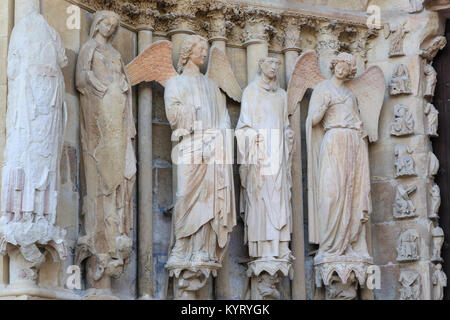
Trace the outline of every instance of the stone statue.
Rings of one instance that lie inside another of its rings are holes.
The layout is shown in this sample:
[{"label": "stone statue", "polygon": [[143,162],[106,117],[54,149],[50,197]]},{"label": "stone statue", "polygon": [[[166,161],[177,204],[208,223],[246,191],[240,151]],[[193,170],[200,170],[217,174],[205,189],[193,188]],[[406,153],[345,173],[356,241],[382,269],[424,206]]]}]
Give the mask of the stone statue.
[{"label": "stone statue", "polygon": [[414,119],[410,111],[408,106],[400,104],[394,105],[394,120],[391,126],[391,135],[398,136],[402,136],[409,135],[414,133]]},{"label": "stone statue", "polygon": [[23,270],[17,274],[11,274],[11,283],[21,280],[35,281],[38,275],[39,267],[45,260],[45,256],[41,249],[48,250],[55,260],[66,258],[65,230],[56,226],[58,195],[60,183],[60,163],[63,146],[67,115],[66,106],[64,101],[65,89],[63,74],[61,69],[67,65],[68,61],[59,35],[35,9],[15,24],[11,36],[8,55],[8,105],[6,117],[6,144],[4,152],[5,164],[2,171],[1,206],[2,216],[0,223],[0,254],[10,253],[11,265],[17,265],[10,270]]},{"label": "stone statue", "polygon": [[431,98],[434,96],[437,80],[437,73],[435,69],[430,65],[432,64],[427,64],[424,69],[425,81],[425,89],[424,96],[427,97]]},{"label": "stone statue", "polygon": [[408,69],[405,65],[401,64],[400,64],[395,67],[392,77],[390,85],[390,94],[393,96],[404,94],[412,94],[411,87],[411,82],[409,73]]},{"label": "stone statue", "polygon": [[428,159],[429,157],[428,164],[428,176],[429,178],[433,178],[438,173],[440,166],[439,160],[438,159],[435,154],[431,151],[428,154]]},{"label": "stone statue", "polygon": [[431,219],[438,219],[440,215],[438,215],[441,203],[441,199],[440,190],[439,186],[436,184],[432,184],[434,185],[430,185],[429,190],[430,197],[431,199],[431,213],[427,216]]},{"label": "stone statue", "polygon": [[392,26],[388,24],[385,25],[389,27],[387,30],[388,34],[393,34],[390,44],[389,58],[390,57],[402,56],[405,55],[405,54],[403,50],[403,44],[405,36],[405,35],[410,31],[405,28],[406,22],[390,27]]},{"label": "stone statue", "polygon": [[446,274],[442,271],[442,266],[441,264],[437,264],[434,271],[432,276],[433,294],[433,300],[443,300],[444,293],[444,289],[443,288],[447,286],[447,278]]},{"label": "stone statue", "polygon": [[431,261],[437,263],[443,262],[443,260],[441,256],[441,251],[444,241],[444,232],[442,228],[437,226],[437,227],[433,228],[432,235],[433,243],[433,247],[432,252],[433,252],[432,256]]},{"label": "stone statue", "polygon": [[215,277],[227,250],[232,229],[236,224],[233,176],[233,148],[230,119],[226,106],[226,98],[221,89],[234,99],[240,101],[242,94],[225,54],[215,46],[211,50],[207,75],[200,74],[200,68],[205,62],[208,55],[208,44],[206,39],[196,35],[187,36],[182,47],[178,67],[179,76],[175,71],[171,62],[172,50],[170,42],[164,41],[156,42],[138,56],[127,68],[133,85],[143,81],[157,80],[165,86],[165,104],[167,117],[174,132],[171,140],[176,141],[182,137],[172,154],[182,156],[171,159],[177,164],[177,195],[173,218],[175,243],[171,250],[166,266],[171,276],[179,279],[175,284],[175,298],[180,299],[198,299],[198,291],[203,288],[211,274]]},{"label": "stone statue", "polygon": [[236,134],[238,142],[241,183],[241,210],[245,215],[246,241],[248,245],[250,258],[254,259],[249,265],[249,276],[257,277],[263,272],[274,274],[279,273],[285,276],[290,269],[292,258],[289,246],[292,230],[291,187],[291,168],[294,133],[290,127],[288,116],[287,95],[286,91],[280,88],[277,82],[277,75],[281,61],[276,58],[262,58],[259,63],[259,71],[257,77],[244,91],[240,117],[236,130]]},{"label": "stone statue", "polygon": [[347,81],[355,76],[357,70],[354,57],[346,53],[341,53],[331,61],[332,79],[326,80],[319,72],[317,59],[314,53],[305,53],[297,61],[291,81],[298,81],[298,96],[290,97],[294,109],[308,87],[315,87],[310,102],[308,117],[306,122],[308,161],[308,183],[309,229],[310,243],[319,244],[319,250],[314,260],[316,274],[322,275],[322,280],[328,288],[330,276],[334,271],[340,276],[343,283],[352,271],[357,275],[360,285],[364,285],[367,266],[373,263],[368,251],[366,239],[366,226],[372,211],[368,148],[368,141],[376,141],[378,137],[378,122],[386,88],[384,74],[378,66],[371,67],[361,76],[351,81]]},{"label": "stone statue", "polygon": [[415,176],[416,174],[415,167],[415,163],[413,157],[412,158],[413,151],[410,147],[404,144],[400,144],[395,146],[394,151],[395,159],[394,163],[395,171],[395,176],[396,178],[404,176]]},{"label": "stone statue", "polygon": [[435,108],[433,104],[429,103],[428,102],[425,108],[426,122],[426,131],[429,136],[433,137],[437,137],[438,135],[437,130],[438,132],[438,119],[439,113],[437,109]]},{"label": "stone statue", "polygon": [[437,36],[427,41],[426,40],[422,46],[421,44],[420,50],[421,48],[420,56],[424,58],[430,62],[433,61],[438,52],[443,49],[446,45],[447,41],[445,36]]},{"label": "stone statue", "polygon": [[402,233],[399,238],[397,246],[397,261],[402,262],[415,261],[419,259],[418,248],[418,242],[419,236],[416,230],[411,229]]},{"label": "stone statue", "polygon": [[421,291],[421,277],[419,273],[412,271],[406,270],[408,271],[401,271],[399,279],[401,285],[400,290],[400,300],[419,300]]},{"label": "stone statue", "polygon": [[399,219],[415,217],[416,215],[416,209],[410,197],[417,189],[416,185],[409,188],[402,184],[399,184],[396,189],[395,201],[393,208],[393,217]]},{"label": "stone statue", "polygon": [[133,145],[133,139],[136,134],[131,102],[132,96],[131,88],[120,53],[112,47],[112,40],[119,30],[120,20],[118,15],[109,11],[99,11],[95,15],[90,34],[90,39],[82,48],[79,55],[76,74],[76,86],[81,95],[81,142],[87,189],[83,201],[84,227],[85,235],[78,240],[78,248],[77,259],[79,263],[87,258],[87,278],[94,294],[109,294],[111,287],[111,278],[118,278],[123,271],[124,265],[132,250],[133,204],[133,192],[136,170],[136,161]]}]

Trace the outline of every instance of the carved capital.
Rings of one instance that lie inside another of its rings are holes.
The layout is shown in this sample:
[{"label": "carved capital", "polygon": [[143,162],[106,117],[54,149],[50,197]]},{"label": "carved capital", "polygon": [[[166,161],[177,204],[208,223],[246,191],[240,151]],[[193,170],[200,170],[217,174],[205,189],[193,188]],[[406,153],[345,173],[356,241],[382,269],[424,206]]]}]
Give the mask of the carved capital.
[{"label": "carved capital", "polygon": [[266,17],[250,17],[246,23],[245,22],[245,27],[243,32],[241,36],[241,41],[247,45],[252,43],[263,42],[268,42],[273,35],[277,33],[277,31],[270,23],[270,19]]},{"label": "carved capital", "polygon": [[300,42],[301,30],[301,26],[298,19],[294,17],[290,17],[285,19],[284,28],[284,38],[283,51],[288,51],[293,50],[300,51]]},{"label": "carved capital", "polygon": [[208,35],[210,39],[210,40],[219,39],[226,40],[228,31],[227,25],[227,21],[223,12],[224,11],[217,10],[215,11],[209,12],[207,16],[208,17],[208,21],[207,23],[208,25],[206,29],[208,31]]},{"label": "carved capital", "polygon": [[339,39],[340,34],[344,31],[343,25],[338,24],[337,20],[333,20],[333,21],[322,24],[319,29],[318,36],[317,48],[319,52],[324,51],[333,51],[338,52],[341,47],[341,43]]}]

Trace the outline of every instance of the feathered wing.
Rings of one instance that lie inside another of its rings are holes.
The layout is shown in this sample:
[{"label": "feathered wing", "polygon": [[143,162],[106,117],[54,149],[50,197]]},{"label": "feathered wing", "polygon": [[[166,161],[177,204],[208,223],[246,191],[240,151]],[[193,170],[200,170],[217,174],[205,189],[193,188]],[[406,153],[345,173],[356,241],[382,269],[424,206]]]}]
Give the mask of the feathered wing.
[{"label": "feathered wing", "polygon": [[346,83],[346,84],[356,97],[358,101],[358,105],[360,110],[360,116],[362,120],[370,142],[376,142],[378,139],[378,132],[379,120],[386,90],[386,83],[383,71],[377,66],[371,66],[360,76]]},{"label": "feathered wing", "polygon": [[241,102],[243,92],[234,74],[230,63],[226,55],[222,50],[215,46],[212,46],[210,50],[210,55],[209,59],[208,68],[206,75],[212,80],[232,99],[237,102]]},{"label": "feathered wing", "polygon": [[172,45],[170,41],[163,40],[155,42],[151,45],[134,59],[130,64],[126,66],[126,72],[128,73],[132,87],[142,82],[148,82],[155,81],[159,82],[162,86],[166,85],[167,81],[173,77],[178,76],[172,62]]},{"label": "feathered wing", "polygon": [[298,105],[302,100],[307,90],[315,88],[320,83],[327,79],[321,73],[318,61],[318,57],[314,51],[308,51],[300,56],[296,61],[288,88],[288,97],[289,115],[294,114]]}]

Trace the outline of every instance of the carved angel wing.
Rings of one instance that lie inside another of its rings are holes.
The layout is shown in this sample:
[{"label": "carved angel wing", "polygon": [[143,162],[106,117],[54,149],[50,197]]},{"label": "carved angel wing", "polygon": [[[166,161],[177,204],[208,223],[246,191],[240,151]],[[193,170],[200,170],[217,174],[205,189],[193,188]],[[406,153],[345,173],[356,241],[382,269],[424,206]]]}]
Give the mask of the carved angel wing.
[{"label": "carved angel wing", "polygon": [[208,68],[206,75],[211,79],[232,99],[238,102],[241,102],[243,92],[236,78],[233,73],[231,65],[225,53],[217,47],[212,46],[210,50],[210,55],[209,59]]},{"label": "carved angel wing", "polygon": [[288,97],[289,115],[294,114],[298,106],[298,103],[301,102],[308,88],[312,89],[320,83],[327,79],[321,73],[318,61],[318,57],[314,51],[308,51],[300,56],[296,61],[288,88]]},{"label": "carved angel wing", "polygon": [[386,83],[383,71],[377,66],[371,66],[360,76],[346,83],[348,87],[358,99],[358,104],[360,111],[360,116],[368,135],[370,142],[376,142],[378,139],[378,125],[386,89]]},{"label": "carved angel wing", "polygon": [[173,66],[172,57],[172,45],[170,41],[162,40],[156,42],[151,45],[134,59],[130,64],[126,66],[126,70],[130,78],[131,85],[133,86],[143,82],[150,82],[155,80],[165,87],[167,81],[171,78],[177,76],[177,73]]}]

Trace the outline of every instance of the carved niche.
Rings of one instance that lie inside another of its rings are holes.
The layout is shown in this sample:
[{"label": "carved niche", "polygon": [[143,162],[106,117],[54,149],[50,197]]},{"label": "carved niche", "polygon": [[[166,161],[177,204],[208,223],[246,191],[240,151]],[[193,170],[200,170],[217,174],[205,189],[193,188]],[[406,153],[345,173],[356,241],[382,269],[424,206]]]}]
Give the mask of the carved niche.
[{"label": "carved niche", "polygon": [[409,135],[414,133],[414,126],[415,122],[412,114],[410,111],[408,106],[402,104],[398,104],[394,106],[394,120],[391,126],[391,135],[396,136],[402,136]]},{"label": "carved niche", "polygon": [[400,296],[400,300],[419,300],[421,292],[421,278],[420,274],[414,271],[401,271],[399,279],[401,286],[399,290]]},{"label": "carved niche", "polygon": [[404,94],[412,94],[411,87],[411,81],[409,73],[409,71],[406,65],[402,64],[399,64],[395,67],[390,84],[390,94],[393,96]]},{"label": "carved niche", "polygon": [[411,229],[402,233],[399,238],[397,246],[397,262],[406,262],[415,261],[419,259],[419,253],[418,244],[419,236],[417,230]]},{"label": "carved niche", "polygon": [[415,169],[415,163],[413,157],[412,158],[413,150],[409,146],[404,144],[396,145],[395,147],[394,153],[395,157],[394,165],[395,171],[395,178],[406,176],[417,176]]},{"label": "carved niche", "polygon": [[393,214],[394,218],[400,219],[416,217],[416,209],[410,197],[417,189],[417,187],[413,186],[409,188],[402,184],[399,184],[396,189],[395,201],[393,207]]}]

